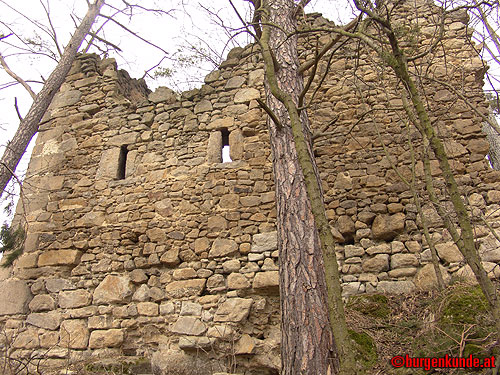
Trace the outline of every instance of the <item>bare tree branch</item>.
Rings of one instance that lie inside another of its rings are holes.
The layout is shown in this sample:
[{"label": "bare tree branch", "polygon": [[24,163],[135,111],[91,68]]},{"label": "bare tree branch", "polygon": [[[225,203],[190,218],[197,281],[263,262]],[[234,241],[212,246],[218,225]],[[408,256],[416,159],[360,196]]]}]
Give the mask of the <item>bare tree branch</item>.
[{"label": "bare tree branch", "polygon": [[28,86],[27,82],[10,69],[5,60],[3,56],[0,53],[0,64],[4,69],[6,73],[10,75],[13,79],[20,83],[28,92],[33,99],[35,99],[36,95],[29,85]]}]

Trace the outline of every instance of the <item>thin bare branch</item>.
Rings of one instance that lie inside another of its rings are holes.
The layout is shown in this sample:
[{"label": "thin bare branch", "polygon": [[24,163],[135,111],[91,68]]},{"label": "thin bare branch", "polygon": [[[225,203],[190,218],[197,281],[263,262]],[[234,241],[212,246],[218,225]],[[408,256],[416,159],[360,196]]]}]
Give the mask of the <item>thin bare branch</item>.
[{"label": "thin bare branch", "polygon": [[0,65],[4,68],[5,72],[15,80],[21,84],[28,92],[33,99],[35,99],[36,95],[27,82],[10,69],[3,56],[0,53]]},{"label": "thin bare branch", "polygon": [[157,49],[161,51],[167,55],[169,55],[169,52],[168,52],[164,49],[156,44],[144,38],[121,23],[109,16],[102,14],[99,15],[102,17],[108,19],[116,24],[123,29],[147,44],[152,46]]}]

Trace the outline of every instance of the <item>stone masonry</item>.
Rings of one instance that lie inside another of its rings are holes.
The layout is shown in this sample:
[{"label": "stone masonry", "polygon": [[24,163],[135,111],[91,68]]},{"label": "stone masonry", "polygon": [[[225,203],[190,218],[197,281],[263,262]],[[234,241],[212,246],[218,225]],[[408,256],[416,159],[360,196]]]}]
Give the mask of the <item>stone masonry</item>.
[{"label": "stone masonry", "polygon": [[[229,352],[247,374],[276,374],[279,369],[279,299],[273,175],[265,113],[255,100],[264,97],[264,73],[257,45],[233,49],[218,69],[207,76],[203,87],[178,94],[163,86],[154,92],[118,69],[114,60],[83,54],[77,60],[40,127],[16,221],[27,221],[26,252],[0,277],[0,325],[16,356],[43,354],[47,367],[89,358],[121,356],[151,356],[158,350],[168,351],[173,358],[194,358],[204,352],[216,356]],[[435,278],[411,191],[398,176],[422,178],[421,141],[415,130],[407,131],[395,78],[378,64],[373,53],[358,49],[351,41],[336,52],[327,71],[326,63],[319,66],[319,78],[326,74],[309,110],[313,131],[329,134],[315,138],[314,148],[323,183],[327,213],[338,241],[337,250],[345,296],[361,293],[405,293],[434,287]],[[500,226],[500,172],[492,170],[485,159],[489,147],[481,130],[481,118],[453,93],[437,83],[425,81],[432,119],[445,143],[461,189],[475,218],[484,217],[494,229]],[[456,16],[446,21],[446,34],[439,51],[421,60],[428,75],[459,87],[480,112],[489,113],[482,91],[483,64],[464,40],[467,21]],[[436,213],[421,192],[423,208],[438,250],[445,281],[453,277],[471,278],[471,272]],[[491,277],[499,277],[500,245],[482,221],[476,221],[477,245]],[[419,17],[403,18],[401,22],[421,22],[415,48],[425,48],[437,26],[432,23],[433,7],[417,1]],[[329,35],[301,40],[301,59],[309,58],[317,44],[326,43]],[[439,191],[443,189],[438,162],[430,161]],[[306,20],[318,27],[329,22],[316,13]],[[221,162],[221,148],[228,145],[232,162]],[[408,139],[413,140],[416,154],[413,164]],[[423,191],[423,182],[416,183],[419,192]]]}]

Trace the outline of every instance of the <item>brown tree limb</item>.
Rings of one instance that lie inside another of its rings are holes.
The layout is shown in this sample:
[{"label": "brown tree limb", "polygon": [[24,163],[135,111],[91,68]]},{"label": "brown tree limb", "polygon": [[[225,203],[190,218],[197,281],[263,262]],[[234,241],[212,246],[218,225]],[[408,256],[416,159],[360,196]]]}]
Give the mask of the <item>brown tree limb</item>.
[{"label": "brown tree limb", "polygon": [[12,71],[6,62],[3,56],[0,53],[0,65],[4,68],[5,72],[24,87],[28,92],[33,99],[37,98],[36,97],[36,94],[34,92],[25,80],[24,80],[14,72]]},{"label": "brown tree limb", "polygon": [[44,115],[54,96],[58,91],[70,69],[83,40],[89,31],[97,16],[105,0],[96,0],[89,9],[82,22],[75,31],[66,48],[60,61],[45,83],[42,89],[36,97],[28,113],[19,126],[14,137],[5,150],[0,161],[0,187],[3,193],[12,176],[11,171],[15,171],[18,164],[30,141],[38,130],[40,120]]}]

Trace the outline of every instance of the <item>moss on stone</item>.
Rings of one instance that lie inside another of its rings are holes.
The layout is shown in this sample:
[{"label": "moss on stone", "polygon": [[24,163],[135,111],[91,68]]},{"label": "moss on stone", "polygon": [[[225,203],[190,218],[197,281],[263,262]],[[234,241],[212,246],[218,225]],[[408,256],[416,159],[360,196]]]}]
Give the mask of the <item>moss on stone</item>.
[{"label": "moss on stone", "polygon": [[358,352],[357,358],[360,358],[364,368],[370,368],[376,363],[377,359],[377,352],[375,342],[372,337],[365,332],[359,332],[349,329],[349,333],[350,337],[355,343],[355,348]]}]

